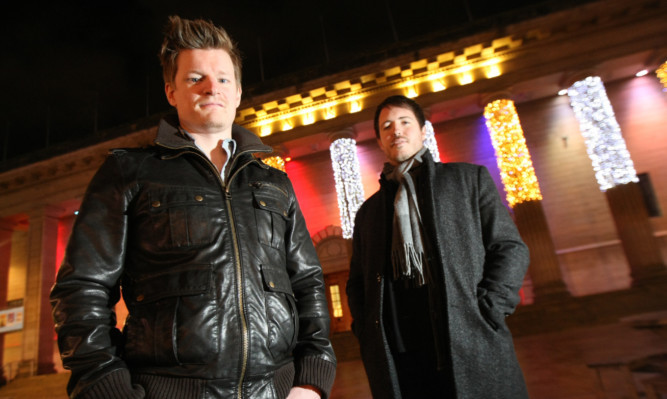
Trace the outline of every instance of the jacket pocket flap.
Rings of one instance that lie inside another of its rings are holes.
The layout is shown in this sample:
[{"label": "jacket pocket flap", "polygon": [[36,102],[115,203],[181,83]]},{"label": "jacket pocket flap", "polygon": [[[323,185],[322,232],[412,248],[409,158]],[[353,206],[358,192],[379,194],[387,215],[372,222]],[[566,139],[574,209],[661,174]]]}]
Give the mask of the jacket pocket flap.
[{"label": "jacket pocket flap", "polygon": [[290,281],[286,271],[281,269],[266,265],[262,265],[261,267],[264,284],[266,290],[273,292],[280,292],[287,293],[293,296],[293,293]]},{"label": "jacket pocket flap", "polygon": [[175,187],[171,186],[163,189],[153,189],[149,194],[149,206],[151,211],[158,212],[167,208],[182,206],[198,206],[205,205],[220,201],[220,194],[214,191],[203,188],[189,187]]},{"label": "jacket pocket flap", "polygon": [[287,202],[285,196],[273,195],[268,191],[261,192],[253,191],[254,203],[255,207],[259,209],[263,209],[267,211],[273,212],[280,215],[286,219],[288,215],[287,208]]},{"label": "jacket pocket flap", "polygon": [[212,273],[210,265],[189,265],[186,266],[144,276],[138,279],[132,279],[126,283],[124,287],[126,300],[131,301],[137,304],[154,302],[169,297],[185,296],[202,294],[208,292],[211,285]]}]

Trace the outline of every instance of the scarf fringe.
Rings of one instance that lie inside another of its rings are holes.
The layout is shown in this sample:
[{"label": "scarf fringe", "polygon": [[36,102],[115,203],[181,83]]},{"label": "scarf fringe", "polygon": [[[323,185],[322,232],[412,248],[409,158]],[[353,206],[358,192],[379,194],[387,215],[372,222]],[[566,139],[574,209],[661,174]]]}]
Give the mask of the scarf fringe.
[{"label": "scarf fringe", "polygon": [[423,254],[417,251],[412,244],[404,244],[400,246],[393,246],[391,257],[394,273],[394,280],[403,279],[415,279],[415,283],[417,286],[421,286],[425,284],[424,271],[424,261]]}]

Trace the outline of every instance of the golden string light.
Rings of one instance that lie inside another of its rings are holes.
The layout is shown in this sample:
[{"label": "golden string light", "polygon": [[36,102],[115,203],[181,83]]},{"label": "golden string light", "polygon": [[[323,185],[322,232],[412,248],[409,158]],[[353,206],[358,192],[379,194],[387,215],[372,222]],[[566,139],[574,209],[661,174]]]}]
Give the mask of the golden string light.
[{"label": "golden string light", "polygon": [[658,78],[663,85],[666,90],[667,90],[667,61],[660,65],[656,71],[656,74]]},{"label": "golden string light", "polygon": [[518,203],[534,200],[541,200],[542,196],[525,140],[516,109],[512,100],[500,99],[486,105],[484,115],[486,119],[486,124],[490,134],[502,180],[505,188],[507,201],[511,207]]},{"label": "golden string light", "polygon": [[284,172],[286,172],[285,165],[285,160],[280,156],[276,155],[274,156],[270,156],[262,159],[263,162],[268,165],[280,170]]}]

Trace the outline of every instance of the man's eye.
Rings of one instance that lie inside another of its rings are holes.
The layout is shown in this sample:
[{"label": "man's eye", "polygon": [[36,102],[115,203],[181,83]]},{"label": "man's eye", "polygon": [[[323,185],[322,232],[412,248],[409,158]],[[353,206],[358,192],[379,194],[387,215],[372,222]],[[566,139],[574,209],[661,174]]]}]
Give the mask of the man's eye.
[{"label": "man's eye", "polygon": [[224,78],[220,78],[219,81],[221,83],[228,83],[229,81],[229,79]]},{"label": "man's eye", "polygon": [[202,78],[198,77],[190,77],[187,79],[189,82],[196,83]]}]

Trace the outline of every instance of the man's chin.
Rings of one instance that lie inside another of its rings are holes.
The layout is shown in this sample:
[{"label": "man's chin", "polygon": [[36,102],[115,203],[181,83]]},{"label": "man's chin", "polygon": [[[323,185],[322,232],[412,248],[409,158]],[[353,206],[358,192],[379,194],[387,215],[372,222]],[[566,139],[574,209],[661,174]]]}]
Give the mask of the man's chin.
[{"label": "man's chin", "polygon": [[215,131],[225,129],[223,128],[228,127],[232,124],[228,124],[216,121],[208,121],[203,124],[202,127],[210,131]]},{"label": "man's chin", "polygon": [[206,120],[199,124],[199,128],[201,131],[201,133],[216,133],[227,130],[231,129],[232,122],[225,122],[217,120]]}]

